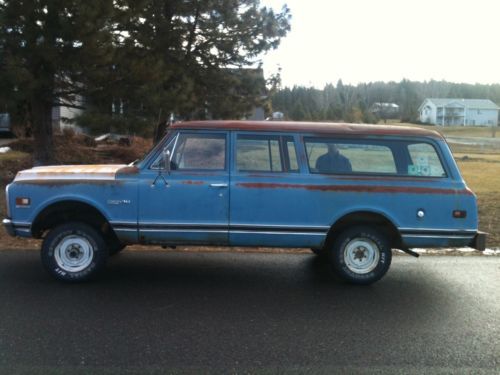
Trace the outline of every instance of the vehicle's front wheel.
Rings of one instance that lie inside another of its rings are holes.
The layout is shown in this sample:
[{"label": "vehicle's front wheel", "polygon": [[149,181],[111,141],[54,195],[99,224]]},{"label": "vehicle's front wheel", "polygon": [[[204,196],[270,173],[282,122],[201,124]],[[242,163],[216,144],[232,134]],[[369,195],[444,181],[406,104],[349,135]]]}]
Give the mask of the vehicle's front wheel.
[{"label": "vehicle's front wheel", "polygon": [[339,277],[348,282],[355,284],[371,284],[383,277],[388,270],[390,266],[392,258],[392,254],[390,246],[386,236],[379,231],[365,226],[356,226],[348,229],[341,233],[335,240],[332,248],[330,252],[330,260],[334,271]]},{"label": "vehicle's front wheel", "polygon": [[93,276],[104,267],[108,256],[107,246],[101,234],[89,225],[83,223],[75,222],[61,225],[56,227],[50,231],[44,240],[42,245],[41,256],[42,262],[46,270],[57,279],[63,281],[75,282],[87,280]]}]

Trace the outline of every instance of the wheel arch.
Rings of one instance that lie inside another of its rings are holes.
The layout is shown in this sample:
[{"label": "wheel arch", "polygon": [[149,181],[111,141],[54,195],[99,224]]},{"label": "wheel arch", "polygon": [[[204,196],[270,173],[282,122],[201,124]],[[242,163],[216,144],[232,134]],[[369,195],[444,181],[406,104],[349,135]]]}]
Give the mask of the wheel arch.
[{"label": "wheel arch", "polygon": [[325,242],[325,247],[327,248],[331,246],[335,240],[336,237],[345,230],[350,227],[361,225],[365,225],[374,227],[383,232],[387,237],[392,248],[402,248],[402,239],[397,227],[391,219],[381,212],[370,210],[357,210],[352,212],[346,213],[338,218],[331,226],[328,232]]},{"label": "wheel arch", "polygon": [[84,201],[72,198],[68,198],[49,203],[36,214],[31,226],[31,230],[33,238],[41,238],[46,231],[62,223],[73,221],[86,223],[97,230],[107,238],[115,239],[116,235],[107,218],[100,209],[89,203]]}]

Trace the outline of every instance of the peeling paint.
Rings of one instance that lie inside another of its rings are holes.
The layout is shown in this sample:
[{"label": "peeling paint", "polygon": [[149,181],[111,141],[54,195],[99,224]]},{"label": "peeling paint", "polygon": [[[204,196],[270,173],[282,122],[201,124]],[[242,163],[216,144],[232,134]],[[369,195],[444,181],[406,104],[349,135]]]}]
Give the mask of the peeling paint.
[{"label": "peeling paint", "polygon": [[34,180],[40,181],[45,180],[57,180],[61,181],[70,180],[90,180],[94,181],[99,180],[114,180],[118,171],[124,168],[128,168],[128,165],[68,165],[66,166],[51,166],[37,167],[27,170],[20,171],[16,176],[15,181],[17,182],[21,181]]},{"label": "peeling paint", "polygon": [[139,169],[137,166],[127,166],[121,168],[116,171],[116,175],[120,175],[118,174],[125,175],[133,175],[138,174],[140,170]]},{"label": "peeling paint", "polygon": [[185,180],[186,181],[181,181],[181,184],[190,185],[203,185],[204,183],[203,181],[199,181]]},{"label": "peeling paint", "polygon": [[264,189],[300,189],[320,191],[345,192],[360,193],[392,193],[415,194],[436,194],[449,195],[454,194],[469,195],[472,193],[466,189],[461,190],[434,188],[420,187],[406,187],[389,186],[337,185],[321,185],[299,184],[262,183],[238,183],[237,185],[245,188]]},{"label": "peeling paint", "polygon": [[365,137],[370,136],[386,136],[390,135],[399,136],[408,136],[431,137],[437,139],[443,139],[442,135],[435,131],[414,127],[409,127],[385,125],[352,124],[342,123],[299,122],[291,122],[281,121],[277,122],[269,121],[192,121],[190,122],[180,122],[172,125],[172,130],[189,129],[231,130],[261,131],[288,132],[298,132],[312,134],[316,133],[344,135]]}]

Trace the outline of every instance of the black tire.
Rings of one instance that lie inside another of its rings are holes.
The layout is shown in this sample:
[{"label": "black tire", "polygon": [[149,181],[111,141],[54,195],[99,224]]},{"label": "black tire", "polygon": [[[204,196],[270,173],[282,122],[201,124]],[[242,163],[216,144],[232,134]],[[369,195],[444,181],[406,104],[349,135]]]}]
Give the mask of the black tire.
[{"label": "black tire", "polygon": [[388,270],[390,266],[392,258],[392,252],[387,238],[383,233],[376,229],[365,226],[357,226],[348,229],[341,233],[335,240],[329,254],[332,268],[336,275],[345,281],[354,284],[366,285],[374,283],[383,277]]},{"label": "black tire", "polygon": [[104,268],[108,255],[108,251],[105,240],[101,234],[89,225],[78,222],[72,222],[55,227],[51,230],[43,241],[41,252],[41,257],[42,263],[46,270],[54,277],[59,280],[69,282],[78,282],[87,280],[93,277]]}]

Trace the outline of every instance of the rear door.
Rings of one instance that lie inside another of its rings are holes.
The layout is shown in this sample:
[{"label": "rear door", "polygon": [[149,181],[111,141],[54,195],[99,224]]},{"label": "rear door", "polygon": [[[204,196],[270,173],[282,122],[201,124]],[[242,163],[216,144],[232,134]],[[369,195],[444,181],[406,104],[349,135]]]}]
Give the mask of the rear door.
[{"label": "rear door", "polygon": [[234,246],[268,246],[291,247],[319,247],[326,236],[328,228],[317,224],[314,219],[316,207],[311,201],[309,192],[305,189],[299,188],[308,178],[302,173],[299,159],[298,136],[289,134],[233,132],[233,157],[231,177],[230,218],[230,244]]}]

